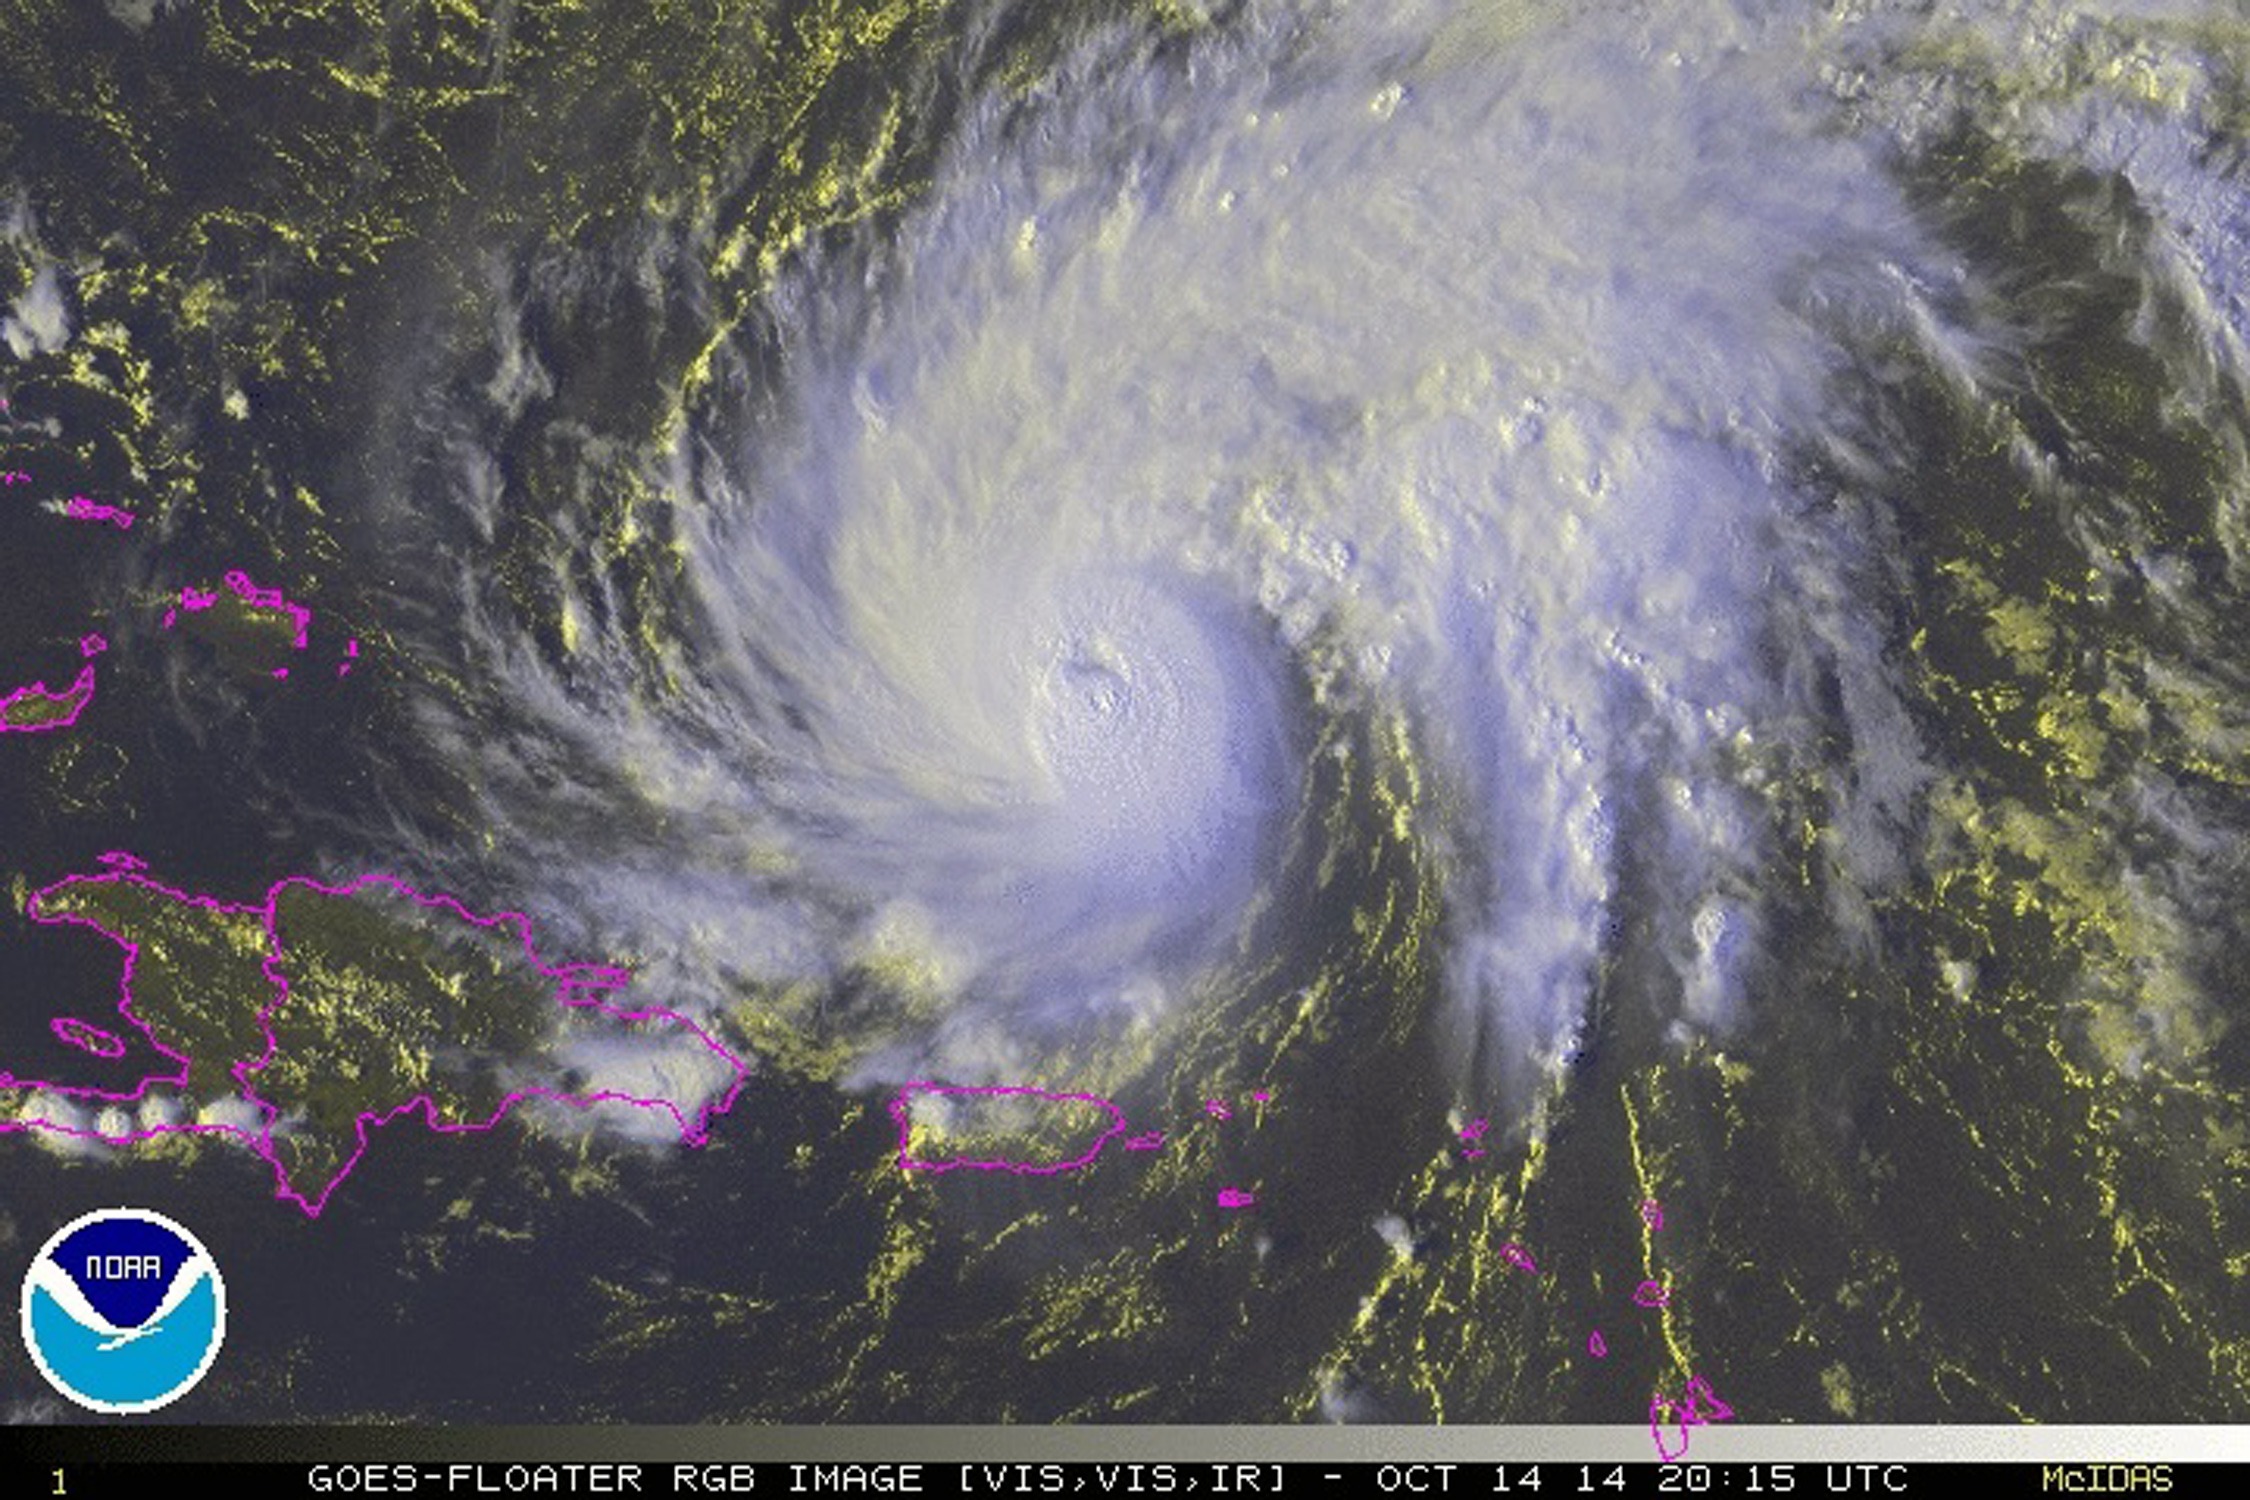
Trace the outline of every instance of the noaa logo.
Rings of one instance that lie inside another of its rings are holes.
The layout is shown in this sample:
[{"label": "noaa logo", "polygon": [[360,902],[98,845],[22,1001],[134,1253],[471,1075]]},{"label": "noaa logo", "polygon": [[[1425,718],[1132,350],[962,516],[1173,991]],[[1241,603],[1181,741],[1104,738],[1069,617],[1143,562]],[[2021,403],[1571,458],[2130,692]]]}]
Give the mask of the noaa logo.
[{"label": "noaa logo", "polygon": [[202,1378],[217,1356],[225,1331],[225,1288],[215,1261],[194,1235],[170,1219],[146,1210],[111,1208],[73,1220],[45,1243],[26,1274],[22,1291],[22,1328],[25,1346],[42,1374],[62,1395],[97,1412],[129,1414],[156,1410],[181,1396]]}]

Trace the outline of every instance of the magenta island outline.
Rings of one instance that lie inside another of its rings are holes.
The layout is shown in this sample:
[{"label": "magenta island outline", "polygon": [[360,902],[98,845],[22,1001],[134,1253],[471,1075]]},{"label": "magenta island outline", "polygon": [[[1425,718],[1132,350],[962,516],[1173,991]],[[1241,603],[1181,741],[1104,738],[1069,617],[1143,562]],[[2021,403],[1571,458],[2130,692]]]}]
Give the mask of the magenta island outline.
[{"label": "magenta island outline", "polygon": [[[289,599],[280,587],[262,587],[256,584],[245,570],[235,569],[224,574],[223,583],[227,591],[232,592],[246,609],[274,612],[287,616],[291,624],[293,648],[299,651],[307,650],[313,611],[310,607]],[[173,629],[181,612],[195,613],[209,610],[216,606],[222,596],[218,589],[198,589],[191,585],[181,588],[178,604],[167,610],[160,622],[161,629]]]},{"label": "magenta island outline", "polygon": [[[1024,1175],[1053,1175],[1086,1167],[1096,1159],[1112,1139],[1122,1136],[1128,1127],[1124,1110],[1109,1099],[1083,1092],[1059,1092],[1026,1085],[953,1085],[917,1080],[900,1087],[887,1106],[899,1129],[897,1164],[902,1171],[945,1172],[960,1169],[1009,1172]],[[1108,1114],[1110,1122],[1078,1156],[1055,1163],[957,1158],[941,1161],[918,1161],[912,1153],[912,1097],[917,1094],[968,1097],[1029,1097],[1045,1103],[1088,1104]],[[1160,1142],[1142,1136],[1127,1144],[1129,1149],[1151,1149]]]},{"label": "magenta island outline", "polygon": [[[22,685],[0,697],[0,733],[46,733],[72,728],[79,722],[96,695],[97,675],[91,659],[108,649],[107,637],[91,633],[80,640],[80,651],[85,664],[67,689],[53,689],[42,680]],[[224,574],[223,585],[247,609],[279,613],[289,620],[293,650],[308,650],[314,610],[288,597],[280,587],[260,587],[244,569],[234,569]],[[209,610],[223,597],[220,589],[200,589],[191,585],[181,588],[177,603],[166,609],[159,628],[172,630],[183,611],[191,613]],[[129,514],[74,495],[66,512],[75,520],[114,520],[123,528],[133,524]],[[55,716],[33,723],[10,723],[10,711],[23,704],[46,707]],[[348,676],[361,652],[357,637],[348,642],[336,676]],[[291,669],[280,666],[269,674],[278,679],[288,679]]]},{"label": "magenta island outline", "polygon": [[131,513],[117,507],[95,501],[88,497],[81,494],[71,496],[64,506],[64,515],[75,521],[98,523],[106,522],[121,530],[130,530],[136,519]]},{"label": "magenta island outline", "polygon": [[[0,733],[31,733],[52,732],[74,727],[95,698],[97,673],[92,659],[109,649],[107,639],[99,634],[90,634],[80,639],[79,650],[84,664],[69,688],[59,691],[49,688],[43,680],[19,687],[0,698]],[[9,723],[8,712],[20,703],[36,703],[67,709],[66,713],[42,722],[23,724]]]},{"label": "magenta island outline", "polygon": [[[135,1105],[157,1087],[186,1087],[192,1063],[186,1054],[166,1045],[134,1010],[133,984],[141,946],[89,916],[41,911],[44,899],[77,885],[130,883],[187,906],[229,916],[258,918],[268,945],[259,967],[275,992],[256,1017],[265,1042],[258,1056],[238,1062],[230,1069],[240,1094],[263,1118],[257,1131],[222,1122],[180,1122],[143,1127],[115,1135],[41,1117],[0,1121],[0,1133],[42,1131],[121,1147],[173,1134],[220,1134],[244,1141],[275,1174],[275,1196],[317,1219],[370,1147],[370,1132],[418,1109],[433,1134],[488,1132],[521,1102],[537,1097],[580,1110],[614,1102],[671,1115],[686,1146],[705,1145],[711,1120],[730,1110],[749,1080],[749,1065],[689,1018],[660,1006],[629,1011],[600,999],[631,983],[630,970],[600,965],[551,965],[540,956],[532,941],[532,919],[519,911],[479,917],[451,896],[424,894],[397,877],[372,873],[335,887],[306,876],[289,876],[270,886],[262,903],[234,905],[169,887],[140,874],[146,864],[130,854],[112,852],[101,860],[114,868],[103,874],[69,876],[32,894],[25,913],[37,924],[87,927],[124,951],[117,1012],[158,1054],[179,1064],[177,1075],[145,1075],[130,1093],[22,1079],[0,1072],[0,1087],[108,1105]],[[689,1113],[674,1101],[609,1090],[578,1094],[537,1086],[511,1090],[486,1120],[446,1121],[427,1092],[384,1109],[363,1111],[354,1119],[354,1148],[317,1192],[308,1196],[293,1183],[273,1137],[284,1111],[258,1093],[251,1077],[272,1063],[280,1048],[273,1022],[289,998],[289,980],[277,969],[284,956],[277,911],[280,894],[293,886],[344,899],[371,888],[382,888],[477,927],[513,932],[537,973],[556,984],[555,999],[561,1006],[592,1009],[626,1022],[660,1021],[681,1025],[736,1074],[724,1094]]]}]

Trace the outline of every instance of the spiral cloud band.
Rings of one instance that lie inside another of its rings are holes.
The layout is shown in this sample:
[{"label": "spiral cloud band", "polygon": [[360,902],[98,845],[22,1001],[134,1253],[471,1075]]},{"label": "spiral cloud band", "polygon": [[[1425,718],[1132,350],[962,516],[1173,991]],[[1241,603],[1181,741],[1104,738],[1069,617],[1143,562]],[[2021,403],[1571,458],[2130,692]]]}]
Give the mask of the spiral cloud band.
[{"label": "spiral cloud band", "polygon": [[1004,1083],[1047,1058],[1192,1013],[1201,977],[1239,944],[1276,865],[1319,838],[1303,805],[1322,721],[1396,722],[1421,790],[1412,830],[1445,892],[1444,991],[1471,1074],[1524,1089],[1571,1058],[1628,927],[1654,956],[1652,1003],[1687,1033],[1737,1026],[1774,945],[1769,893],[1784,825],[1830,829],[1832,915],[1848,933],[1899,859],[1904,818],[1928,762],[1882,661],[1890,523],[1878,509],[1801,483],[1808,462],[1846,463],[1860,434],[1836,393],[1848,352],[1894,344],[1973,381],[1981,351],[1943,312],[1966,275],[1921,229],[1888,162],[1902,131],[1838,129],[1834,34],[1764,7],[1704,4],[1586,17],[1534,6],[1266,9],[1178,50],[1133,33],[1095,36],[1049,81],[973,105],[923,196],[884,242],[825,246],[784,267],[765,305],[775,390],[755,411],[699,415],[669,462],[697,638],[660,713],[629,709],[644,670],[616,643],[582,646],[568,687],[543,663],[510,662],[523,703],[618,767],[666,840],[594,861],[601,903],[677,989],[778,991],[875,974],[914,999],[864,1038],[862,1076]]}]

